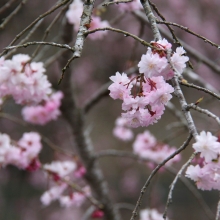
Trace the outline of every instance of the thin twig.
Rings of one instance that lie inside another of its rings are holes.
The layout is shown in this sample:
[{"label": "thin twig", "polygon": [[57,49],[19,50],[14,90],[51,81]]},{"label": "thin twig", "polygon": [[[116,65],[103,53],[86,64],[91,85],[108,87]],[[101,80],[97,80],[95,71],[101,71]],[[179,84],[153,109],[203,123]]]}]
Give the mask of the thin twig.
[{"label": "thin twig", "polygon": [[135,208],[132,213],[131,219],[129,220],[135,220],[138,214],[138,211],[140,207],[143,196],[147,188],[150,183],[150,182],[154,176],[158,171],[161,167],[162,167],[170,160],[177,155],[187,147],[189,143],[193,136],[190,134],[187,139],[183,144],[183,145],[167,158],[154,169],[151,173],[144,185],[142,189],[137,202]]},{"label": "thin twig", "polygon": [[[25,38],[22,39],[18,44],[18,45],[22,45],[23,44],[30,39],[30,38],[35,32],[41,24],[42,23],[44,19],[41,20],[34,25]],[[6,52],[8,53],[4,56],[5,58],[6,59],[16,52],[18,48],[16,48],[14,49],[9,52]]]},{"label": "thin twig", "polygon": [[[50,24],[45,31],[43,36],[41,40],[42,42],[46,40],[46,39],[49,34],[49,33],[53,26],[60,18],[65,12],[69,6],[69,4],[72,2],[69,2],[69,3],[65,5],[62,9],[56,16]],[[32,60],[37,54],[40,49],[41,46],[39,45],[33,53],[31,57]]]},{"label": "thin twig", "polygon": [[108,6],[114,4],[127,3],[134,1],[132,0],[120,0],[122,1],[118,0],[120,1],[112,1],[102,4],[102,6]]},{"label": "thin twig", "polygon": [[220,100],[220,95],[216,94],[215,92],[211,91],[208,89],[192,84],[194,83],[189,83],[185,81],[181,80],[183,81],[179,81],[180,84],[185,86],[188,87],[194,88],[198,90],[202,91],[211,95],[219,100]]},{"label": "thin twig", "polygon": [[194,158],[196,154],[197,153],[193,153],[189,159],[181,168],[178,172],[172,183],[170,187],[170,190],[168,196],[167,202],[165,208],[164,215],[163,213],[163,218],[166,219],[167,213],[167,212],[169,205],[172,201],[172,194],[175,186],[178,179],[181,175],[183,171],[184,171]]},{"label": "thin twig", "polygon": [[[213,220],[214,216],[213,212],[211,210],[201,195],[198,191],[198,189],[193,185],[192,184],[188,179],[183,176],[179,176],[179,180],[184,184],[197,200],[202,209],[205,213],[207,217],[211,220]],[[177,172],[173,167],[169,166],[165,168],[167,169],[165,170],[169,170],[168,171],[176,176],[177,174]]]},{"label": "thin twig", "polygon": [[4,4],[0,9],[0,14],[4,12],[6,10],[11,7],[11,5],[17,0],[9,0],[6,4],[5,2],[5,6]]},{"label": "thin twig", "polygon": [[128,210],[133,211],[134,207],[134,205],[133,204],[125,203],[118,203],[114,206],[118,209],[124,209]]},{"label": "thin twig", "polygon": [[187,124],[185,118],[183,117],[183,113],[176,108],[171,102],[168,102],[166,106],[174,115],[182,124],[183,125],[187,128]]},{"label": "thin twig", "polygon": [[123,34],[125,37],[129,36],[138,41],[143,45],[146,46],[156,49],[159,49],[155,47],[154,47],[149,43],[140,38],[139,37],[128,32],[124,31],[123,30],[110,27],[106,27],[104,28],[99,28],[87,31],[86,33],[85,31],[85,35],[88,35],[94,33],[98,31],[104,31],[108,30],[119,33]]},{"label": "thin twig", "polygon": [[[70,156],[73,158],[77,158],[77,155],[73,152],[71,152],[54,144],[52,141],[38,131],[33,129],[31,130],[34,131],[35,131],[39,133],[41,137],[43,142],[47,144],[49,147],[55,151],[57,151],[65,155]],[[0,112],[0,118],[4,118],[9,120],[17,124],[21,125],[25,127],[28,127],[28,123],[27,123],[22,120],[21,120],[18,118],[6,113]]]},{"label": "thin twig", "polygon": [[220,92],[216,89],[210,84],[200,76],[191,70],[187,68],[187,69],[184,70],[184,75],[190,79],[191,80],[195,82],[201,86],[211,91],[212,91],[217,94]]},{"label": "thin twig", "polygon": [[210,117],[216,120],[216,121],[220,126],[220,118],[208,110],[206,109],[201,108],[193,103],[192,104],[188,104],[186,108],[187,112],[188,111],[191,109],[193,109]]},{"label": "thin twig", "polygon": [[25,5],[28,0],[23,0],[15,9],[12,13],[10,13],[8,17],[6,17],[0,26],[0,30],[3,29],[4,29],[4,28],[9,21],[18,13],[21,8]]},{"label": "thin twig", "polygon": [[163,24],[175,26],[195,36],[203,40],[204,40],[204,42],[208,43],[217,48],[220,49],[220,45],[217,44],[206,38],[205,37],[198,34],[194,32],[187,27],[185,27],[176,23],[164,21],[156,19],[156,22],[159,24]]},{"label": "thin twig", "polygon": [[54,55],[49,57],[44,63],[44,67],[47,68],[48,67],[60,57],[65,51],[66,50],[59,50],[59,51],[54,54]]},{"label": "thin twig", "polygon": [[216,216],[215,220],[219,220],[220,212],[220,192],[219,194],[219,199],[217,207]]},{"label": "thin twig", "polygon": [[[183,46],[178,39],[174,32],[174,30],[170,25],[166,24],[165,24],[169,30],[172,36],[174,43],[178,44],[178,46]],[[160,18],[164,21],[166,21],[165,17],[161,14],[159,10],[156,6],[155,4],[154,4],[149,0],[150,5],[152,6],[154,10]],[[187,62],[191,69],[192,68],[193,70],[193,67],[190,61]]]},{"label": "thin twig", "polygon": [[25,48],[29,46],[38,45],[46,45],[53,46],[61,48],[64,48],[69,50],[73,52],[74,52],[74,49],[70,46],[66,44],[61,44],[53,42],[42,42],[35,41],[31,42],[28,42],[24,44],[20,45],[11,46],[4,48],[4,51],[7,51],[12,50],[16,48],[20,48],[24,47]]},{"label": "thin twig", "polygon": [[99,209],[102,209],[103,207],[103,205],[98,202],[100,201],[97,201],[94,197],[87,195],[86,194],[81,187],[77,185],[77,184],[70,181],[66,178],[61,178],[61,180],[67,184],[78,192],[82,193],[91,203]]},{"label": "thin twig", "polygon": [[[62,6],[69,2],[71,0],[65,0],[59,4],[57,4],[50,9],[46,12],[42,14],[29,25],[22,31],[18,34],[16,36],[9,45],[10,46],[11,46],[25,33],[30,29],[39,21],[48,15],[55,11]],[[0,57],[4,55],[6,52],[4,49],[3,51],[0,55]]]},{"label": "thin twig", "polygon": [[[131,152],[124,151],[118,150],[108,149],[110,150],[103,150],[96,153],[96,158],[100,158],[99,159],[107,157],[116,157],[129,158],[137,161],[143,163],[149,162],[149,159],[142,158],[139,156]],[[184,178],[186,177],[179,176],[180,181],[186,186],[191,193],[192,193],[199,203],[202,209],[210,220],[212,220],[214,215],[213,214],[209,207],[205,202],[201,195],[188,179]],[[168,171],[172,174],[176,176],[177,172],[173,167],[169,166],[165,166],[165,169]],[[134,208],[134,207],[132,204],[133,208],[129,207],[129,209],[132,208],[132,212]]]}]

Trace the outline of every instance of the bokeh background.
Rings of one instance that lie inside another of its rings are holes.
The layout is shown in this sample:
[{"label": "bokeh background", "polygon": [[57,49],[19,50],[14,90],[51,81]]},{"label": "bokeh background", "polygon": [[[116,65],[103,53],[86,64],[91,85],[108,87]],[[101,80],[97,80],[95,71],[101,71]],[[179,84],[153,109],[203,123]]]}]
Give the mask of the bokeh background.
[{"label": "bokeh background", "polygon": [[[86,40],[82,57],[72,63],[72,82],[74,86],[74,94],[79,106],[83,106],[86,102],[101,86],[109,81],[109,77],[117,71],[122,72],[138,63],[142,54],[146,52],[146,48],[132,39],[117,33],[108,32],[104,39],[95,41]],[[44,175],[41,171],[30,173],[19,170],[13,166],[0,169],[0,220],[36,220],[40,219],[55,220],[61,219],[66,220],[81,219],[85,211],[89,206],[89,202],[79,208],[62,209],[56,201],[47,208],[42,206],[39,199],[41,195],[48,187],[48,182]],[[220,44],[219,36],[220,32],[219,26],[220,20],[219,14],[220,0],[169,0],[165,1],[153,0],[167,20],[184,25],[215,42]],[[136,203],[140,190],[151,171],[145,164],[126,158],[102,157],[99,162],[108,183],[110,194],[114,202],[130,204],[129,208]],[[121,103],[105,96],[86,115],[86,128],[91,129],[91,137],[95,150],[113,149],[124,150],[132,152],[132,141],[125,143],[115,138],[112,133],[114,127],[115,119],[121,114]],[[0,116],[0,132],[9,134],[15,140],[19,139],[24,132],[36,130],[48,138],[58,146],[76,153],[73,138],[67,123],[61,116],[58,120],[50,122],[45,126],[22,125],[20,120],[16,122]],[[0,51],[10,43],[14,37],[35,19],[55,4],[55,0],[29,0],[4,28],[0,30]],[[173,201],[168,213],[171,219],[181,220],[185,219],[202,220],[207,218],[193,195],[179,180],[173,193]],[[120,28],[137,35],[150,42],[153,38],[149,25],[141,21],[133,14],[128,12],[122,13],[118,8],[118,4],[95,11],[104,19],[110,21],[113,27]],[[159,141],[167,143],[171,146],[179,147],[187,137],[187,131],[182,127],[177,128],[170,126],[177,120],[171,111],[167,110],[160,121],[156,124],[147,128],[134,129],[135,135],[148,129]],[[175,176],[166,171],[157,174],[147,191],[143,201],[141,209],[147,208],[156,208],[163,213],[170,184]],[[201,40],[174,27],[175,32],[179,38],[211,60],[220,66],[220,51]],[[208,68],[200,61],[190,57],[195,73],[208,83],[218,90],[220,79],[220,71],[216,72]],[[182,88],[189,104],[204,96],[201,106],[219,115],[218,101],[203,93],[189,88]],[[215,121],[196,112],[192,112],[198,131],[207,130],[218,136],[218,127]],[[46,17],[29,41],[40,41],[46,29],[61,9]],[[61,73],[58,62],[54,60],[47,68],[47,74],[55,89],[59,90],[57,83]],[[21,106],[15,104],[12,99],[8,99],[1,111],[21,120]],[[215,213],[219,196],[217,191],[205,192],[199,191],[211,210]],[[47,144],[43,143],[44,147],[40,156],[41,162],[47,162],[64,157],[51,149]],[[60,50],[47,46],[41,48],[41,50],[34,60],[45,62]],[[62,31],[62,19],[60,19],[50,31],[47,41],[61,42],[60,36]],[[191,144],[182,154],[182,160],[172,168],[178,170],[192,153]],[[4,13],[0,14],[1,23],[18,5],[22,1],[16,0]],[[29,47],[24,49],[19,49],[16,53],[32,54],[36,47]],[[132,211],[128,209],[120,209],[123,219],[129,219]],[[172,101],[176,108],[181,109],[175,96]],[[0,0],[0,7],[6,4],[8,0]],[[74,31],[73,44],[77,35]],[[100,5],[102,1],[97,1],[95,5]]]}]

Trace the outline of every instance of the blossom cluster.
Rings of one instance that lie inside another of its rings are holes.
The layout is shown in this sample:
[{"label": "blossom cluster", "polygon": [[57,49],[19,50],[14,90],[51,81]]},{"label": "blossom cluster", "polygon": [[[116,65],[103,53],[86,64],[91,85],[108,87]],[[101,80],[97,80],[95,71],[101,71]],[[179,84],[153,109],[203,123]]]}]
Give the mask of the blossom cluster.
[{"label": "blossom cluster", "polygon": [[125,118],[119,117],[118,119],[117,117],[115,124],[115,128],[113,129],[113,133],[115,137],[116,137],[123,141],[128,141],[132,139],[134,135],[133,134],[132,130],[127,126],[127,120]]},{"label": "blossom cluster", "polygon": [[20,104],[31,103],[38,103],[42,101],[47,99],[48,96],[51,92],[51,85],[47,78],[44,74],[45,70],[42,62],[30,62],[30,56],[22,54],[17,54],[12,57],[12,59],[4,60],[4,58],[1,58],[0,63],[0,98],[10,95],[15,99],[16,103]]},{"label": "blossom cluster", "polygon": [[[175,147],[171,147],[166,144],[164,144],[157,142],[156,138],[148,131],[144,131],[143,133],[137,135],[137,136],[133,144],[133,149],[134,153],[140,156],[141,158],[146,159],[154,163],[158,164],[165,160],[168,157],[173,153],[176,151]],[[179,154],[174,157],[174,158],[169,161],[168,161],[166,165],[171,165],[175,162],[177,162],[180,160],[180,156]],[[147,164],[150,166],[153,164],[149,163]]]},{"label": "blossom cluster", "polygon": [[[165,39],[155,42],[151,42],[152,46],[153,46],[157,49],[148,48],[146,55],[142,55],[141,60],[138,65],[140,73],[144,73],[146,77],[159,76],[163,76],[165,80],[167,80],[171,79],[174,75],[174,73],[168,61],[167,56],[167,50],[171,50],[172,45]],[[182,74],[183,71],[186,66],[186,62],[190,59],[188,57],[184,55],[186,53],[183,47],[177,47],[175,52],[171,55],[170,60],[175,70],[178,75]]]},{"label": "blossom cluster", "polygon": [[29,106],[25,106],[22,110],[22,115],[25,121],[26,121],[33,124],[45,125],[47,123],[52,120],[56,120],[57,118],[61,113],[59,109],[59,108],[61,105],[61,100],[63,97],[63,96],[62,92],[58,91],[59,92],[54,93],[41,105]]},{"label": "blossom cluster", "polygon": [[[74,30],[77,31],[78,31],[80,26],[80,22],[83,10],[83,2],[80,0],[74,0],[72,4],[71,3],[67,12],[66,11],[66,16],[69,23],[74,25]],[[99,16],[92,15],[89,29],[92,30],[99,28],[102,28],[110,26],[108,22],[109,21],[102,21]],[[98,31],[88,35],[88,37],[93,40],[101,39],[105,36],[107,32],[105,31]]]},{"label": "blossom cluster", "polygon": [[0,162],[1,166],[12,165],[13,165],[21,169],[23,169],[31,171],[37,170],[40,166],[40,161],[39,163],[38,155],[42,149],[41,138],[39,134],[35,132],[30,132],[28,133],[24,133],[22,137],[19,141],[16,142],[12,140],[11,139],[7,134],[4,134],[0,133]]},{"label": "blossom cluster", "polygon": [[[165,82],[162,76],[154,77],[150,78],[146,78],[142,75],[143,78],[139,79],[137,76],[136,80],[136,85],[131,83],[132,80],[128,78],[128,76],[124,73],[120,74],[118,71],[115,76],[111,76],[110,79],[114,82],[109,87],[110,92],[110,96],[114,99],[123,99],[122,108],[126,113],[122,113],[122,117],[126,119],[128,125],[135,128],[141,126],[147,126],[151,124],[156,123],[161,117],[165,109],[164,105],[170,100],[172,96],[171,94],[174,90],[172,86]],[[138,89],[133,87],[137,85],[139,83],[139,91],[136,95],[132,95],[132,90]],[[140,84],[138,81],[142,80]]]},{"label": "blossom cluster", "polygon": [[[69,180],[72,174],[77,171],[78,167],[77,163],[73,161],[53,161],[52,163],[43,165],[43,170],[47,173],[48,177],[51,177],[53,185],[49,190],[45,191],[41,197],[41,201],[43,205],[47,206],[52,202],[56,200],[59,200],[61,206],[64,207],[69,207],[74,206],[78,207],[82,205],[82,204],[86,199],[87,196],[90,196],[91,192],[89,187],[87,186],[83,187],[81,192],[75,192],[71,191],[70,193],[69,185],[63,180]],[[68,194],[64,194],[67,189],[68,189]]]},{"label": "blossom cluster", "polygon": [[[110,92],[110,96],[114,99],[120,99],[123,101],[122,106],[122,110],[125,111],[121,116],[126,119],[128,125],[132,127],[147,126],[151,124],[156,123],[161,117],[164,112],[166,103],[172,98],[171,94],[174,90],[172,86],[164,81],[170,79],[174,76],[174,73],[168,62],[167,57],[167,50],[170,50],[172,45],[165,39],[155,42],[151,42],[153,49],[149,47],[146,55],[142,55],[141,60],[138,65],[140,74],[138,76],[131,79],[124,73],[120,74],[118,71],[115,76],[111,76],[110,79],[114,82],[109,87]],[[176,70],[177,74],[181,74],[186,66],[186,62],[190,59],[184,55],[185,51],[182,47],[178,47],[171,57],[171,61],[174,69]]]},{"label": "blossom cluster", "polygon": [[195,181],[198,188],[202,190],[211,190],[213,189],[220,190],[220,163],[219,159],[220,151],[220,142],[218,142],[218,138],[214,136],[209,132],[202,131],[196,138],[196,142],[192,145],[196,153],[200,153],[200,163],[196,165],[191,165],[187,168],[186,172],[186,176],[191,179]]}]

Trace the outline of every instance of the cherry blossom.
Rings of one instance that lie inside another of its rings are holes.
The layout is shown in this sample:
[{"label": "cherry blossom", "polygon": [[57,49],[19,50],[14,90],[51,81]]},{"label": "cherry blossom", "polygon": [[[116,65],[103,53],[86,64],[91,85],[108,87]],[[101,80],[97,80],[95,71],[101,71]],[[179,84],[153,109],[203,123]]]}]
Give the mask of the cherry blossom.
[{"label": "cherry blossom", "polygon": [[[172,45],[165,39],[163,39],[156,42],[151,41],[151,45],[161,50],[148,48],[146,55],[142,55],[141,60],[138,64],[139,69],[140,73],[144,73],[146,77],[159,76],[163,76],[165,80],[167,80],[171,79],[174,75],[174,74],[168,62],[166,55],[168,49],[171,49]],[[185,50],[181,47],[177,47],[175,52],[171,55],[171,60],[172,64],[176,71],[176,74],[180,75],[183,71],[186,66],[186,62],[190,59],[185,55]]]},{"label": "cherry blossom", "polygon": [[[155,138],[149,131],[145,131],[144,133],[140,134],[138,134],[133,144],[133,149],[134,153],[138,155],[142,158],[146,159],[154,163],[158,164],[165,160],[168,157],[173,153],[174,153],[176,149],[173,147],[168,146],[168,145],[157,142]],[[180,155],[177,155],[167,163],[166,164],[167,166],[171,165],[175,162],[178,162],[180,159]]]},{"label": "cherry blossom", "polygon": [[126,141],[128,141],[132,139],[133,137],[133,133],[131,129],[127,126],[127,120],[124,118],[121,117],[117,118],[115,123],[116,125],[113,130],[113,135],[121,140]]},{"label": "cherry blossom", "polygon": [[[136,128],[140,126],[147,126],[151,124],[156,123],[161,117],[164,111],[164,105],[172,98],[171,94],[174,90],[172,86],[165,82],[162,76],[147,78],[142,74],[142,75],[135,77],[129,81],[129,79],[125,73],[121,74],[117,72],[115,76],[111,76],[110,79],[114,82],[109,87],[110,92],[110,96],[114,99],[123,99],[122,110],[126,111],[122,114],[122,118],[126,119],[126,122],[128,126]],[[123,132],[122,130],[118,130],[117,133]],[[136,85],[134,82],[136,79]],[[134,91],[139,91],[135,93]]]},{"label": "cherry blossom", "polygon": [[56,120],[61,113],[59,109],[59,108],[61,104],[61,100],[63,97],[63,93],[58,91],[50,96],[46,102],[42,105],[31,106],[27,106],[22,109],[22,115],[25,121],[26,121],[33,124],[45,125],[47,123],[52,120]]},{"label": "cherry blossom", "polygon": [[212,160],[217,158],[220,152],[220,142],[216,141],[218,140],[218,138],[214,136],[209,132],[202,131],[196,138],[196,142],[193,145],[194,150],[195,148],[195,152],[197,152],[201,153],[200,156],[205,159],[206,162],[208,162]]},{"label": "cherry blossom", "polygon": [[49,190],[44,192],[40,199],[41,201],[44,206],[48,206],[51,202],[57,200],[61,195],[67,187],[67,184],[63,183],[62,184],[51,187]]},{"label": "cherry blossom", "polygon": [[37,170],[41,165],[39,160],[38,159],[38,155],[40,152],[42,148],[41,139],[39,134],[35,132],[31,132],[27,133],[24,133],[22,137],[18,142],[12,141],[8,135],[4,134],[0,134],[0,163],[4,166],[11,164],[12,165],[16,166],[21,169],[25,169],[31,171]]},{"label": "cherry blossom", "polygon": [[29,63],[30,57],[27,55],[22,54],[18,54],[13,56],[11,60],[5,60],[1,62],[0,69],[1,74],[0,79],[0,98],[1,98],[7,95],[11,95],[15,99],[16,103],[20,104],[31,103],[38,103],[44,100],[47,100],[48,96],[51,92],[51,85],[47,78],[44,74],[45,70],[43,67],[43,63],[39,62],[38,63],[34,62]]},{"label": "cherry blossom", "polygon": [[86,196],[90,196],[91,194],[91,192],[90,188],[86,186],[81,190],[84,192],[74,192],[69,195],[65,196],[60,196],[59,200],[60,204],[62,207],[66,207],[66,208],[74,206],[76,207],[80,207],[85,201],[86,200]]},{"label": "cherry blossom", "polygon": [[66,176],[73,172],[75,170],[77,166],[75,162],[71,161],[62,161],[64,162],[58,161],[54,161],[49,164],[47,164],[43,165],[44,170],[46,170],[48,172],[52,174],[56,174],[58,177],[62,177],[61,178]]}]

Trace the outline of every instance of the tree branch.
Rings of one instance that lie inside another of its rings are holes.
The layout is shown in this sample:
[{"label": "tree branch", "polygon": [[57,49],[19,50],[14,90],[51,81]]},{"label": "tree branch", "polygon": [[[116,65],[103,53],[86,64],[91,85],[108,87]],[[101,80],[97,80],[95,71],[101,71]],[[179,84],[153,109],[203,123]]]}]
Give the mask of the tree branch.
[{"label": "tree branch", "polygon": [[158,171],[160,168],[164,166],[167,162],[178,154],[182,151],[187,147],[189,143],[192,138],[192,134],[190,134],[187,139],[183,144],[183,145],[167,158],[154,169],[151,173],[143,187],[140,194],[134,210],[133,209],[132,215],[130,220],[135,220],[136,216],[137,218],[138,213],[137,213],[140,207],[143,196],[147,188],[150,183],[150,182],[154,176]]}]

